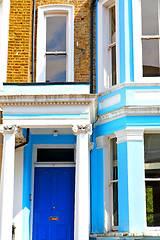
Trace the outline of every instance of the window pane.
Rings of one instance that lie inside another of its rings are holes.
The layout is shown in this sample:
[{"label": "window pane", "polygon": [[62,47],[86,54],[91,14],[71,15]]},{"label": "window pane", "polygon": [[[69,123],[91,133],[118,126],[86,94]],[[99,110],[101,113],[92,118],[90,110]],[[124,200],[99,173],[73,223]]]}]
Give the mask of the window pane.
[{"label": "window pane", "polygon": [[158,5],[159,0],[141,0],[142,16],[142,35],[159,35],[159,31],[158,16],[158,9],[159,9]]},{"label": "window pane", "polygon": [[[148,178],[155,178],[160,178],[160,134],[145,134],[144,137],[144,147],[145,167],[145,177]],[[150,181],[146,180],[146,208],[147,226],[160,226],[160,200],[159,202],[160,196],[160,181]]]},{"label": "window pane", "polygon": [[38,149],[37,152],[37,162],[74,162],[74,149]]},{"label": "window pane", "polygon": [[160,163],[160,133],[156,133],[158,134],[145,134],[144,137],[144,141],[145,157],[145,163]]},{"label": "window pane", "polygon": [[118,226],[118,182],[114,183],[113,184],[113,224],[114,226]]},{"label": "window pane", "polygon": [[66,80],[66,55],[56,55],[58,56],[52,55],[47,55],[46,58],[46,81],[49,82],[65,82]]},{"label": "window pane", "polygon": [[143,76],[146,77],[156,76],[160,76],[159,58],[159,40],[157,39],[151,39],[149,40],[142,40],[142,49],[143,57],[142,55],[143,67]]},{"label": "window pane", "polygon": [[52,51],[66,51],[66,17],[64,16],[54,16],[52,17],[47,17],[46,20],[46,50],[47,52]]},{"label": "window pane", "polygon": [[116,46],[115,46],[111,48],[112,60],[112,86],[115,85],[116,85]]},{"label": "window pane", "polygon": [[148,178],[160,178],[160,143],[160,134],[145,134],[144,138],[145,160],[145,177]]},{"label": "window pane", "polygon": [[146,184],[146,212],[147,222],[147,226],[160,226],[160,182],[147,181]]},{"label": "window pane", "polygon": [[110,35],[109,40],[110,44],[116,42],[116,26],[115,11],[115,6],[114,6],[110,8],[109,11],[109,16],[110,30]]}]

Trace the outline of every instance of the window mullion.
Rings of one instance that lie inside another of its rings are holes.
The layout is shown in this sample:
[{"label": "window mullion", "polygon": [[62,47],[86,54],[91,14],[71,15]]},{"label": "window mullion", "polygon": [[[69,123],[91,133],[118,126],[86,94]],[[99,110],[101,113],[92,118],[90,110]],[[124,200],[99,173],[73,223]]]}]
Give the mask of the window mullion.
[{"label": "window mullion", "polygon": [[160,178],[145,178],[145,181],[160,181]]},{"label": "window mullion", "polygon": [[108,45],[108,49],[109,51],[112,47],[116,46],[116,42],[113,43]]}]

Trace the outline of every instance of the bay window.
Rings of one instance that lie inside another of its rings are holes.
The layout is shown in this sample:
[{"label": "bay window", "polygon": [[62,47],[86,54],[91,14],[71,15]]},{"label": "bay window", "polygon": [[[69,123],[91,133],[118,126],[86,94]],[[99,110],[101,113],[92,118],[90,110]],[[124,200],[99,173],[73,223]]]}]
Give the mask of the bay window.
[{"label": "bay window", "polygon": [[117,44],[118,41],[117,36],[117,18],[118,20],[117,13],[118,9],[117,4],[118,1],[110,0],[102,0],[98,1],[98,29],[97,27],[98,33],[98,92],[104,91],[104,90],[109,88],[119,83],[118,82],[117,75],[118,77],[117,70],[118,61],[117,52],[118,47]]}]

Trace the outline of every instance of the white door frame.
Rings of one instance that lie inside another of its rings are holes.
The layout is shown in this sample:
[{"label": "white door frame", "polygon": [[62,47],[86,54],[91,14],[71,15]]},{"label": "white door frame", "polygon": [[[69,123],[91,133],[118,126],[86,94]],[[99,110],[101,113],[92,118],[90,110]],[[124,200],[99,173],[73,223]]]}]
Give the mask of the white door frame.
[{"label": "white door frame", "polygon": [[[33,211],[34,193],[34,173],[35,167],[75,167],[76,165],[76,151],[75,144],[33,144],[32,161],[32,172],[31,189],[31,210],[30,227],[30,240],[32,240],[33,226]],[[40,148],[44,148],[51,149],[55,148],[56,149],[66,149],[71,148],[69,149],[74,149],[74,162],[66,163],[37,163],[37,150]],[[75,186],[76,188],[76,185]]]}]

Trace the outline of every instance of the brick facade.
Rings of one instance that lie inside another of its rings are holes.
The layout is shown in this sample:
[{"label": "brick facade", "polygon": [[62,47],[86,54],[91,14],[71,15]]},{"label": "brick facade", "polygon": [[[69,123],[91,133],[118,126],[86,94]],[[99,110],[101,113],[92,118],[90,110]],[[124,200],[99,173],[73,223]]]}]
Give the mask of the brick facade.
[{"label": "brick facade", "polygon": [[[7,78],[7,82],[17,82],[21,83],[26,82],[31,82],[31,66],[32,56],[31,52],[32,46],[32,15],[33,1],[29,0],[11,0],[11,2],[9,32],[8,62]],[[37,7],[50,4],[65,4],[74,5],[74,81],[79,82],[79,81],[88,82],[90,81],[90,10],[91,0],[63,0],[63,2],[59,0],[36,0],[36,27],[37,25]],[[37,39],[35,39],[35,56],[36,54],[36,43]],[[36,36],[36,30],[35,32],[35,38]]]}]

